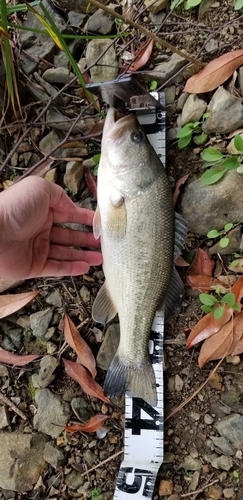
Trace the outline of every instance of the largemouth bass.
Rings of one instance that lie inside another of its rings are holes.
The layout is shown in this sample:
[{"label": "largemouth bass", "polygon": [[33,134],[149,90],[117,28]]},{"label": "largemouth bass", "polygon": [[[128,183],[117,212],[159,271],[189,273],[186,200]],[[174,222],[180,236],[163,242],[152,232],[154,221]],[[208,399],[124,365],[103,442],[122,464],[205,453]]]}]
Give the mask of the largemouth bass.
[{"label": "largemouth bass", "polygon": [[[132,397],[141,397],[152,406],[156,406],[157,399],[155,377],[148,351],[148,343],[155,312],[163,306],[170,309],[183,291],[183,285],[174,267],[174,249],[175,221],[171,190],[167,175],[158,157],[146,137],[134,114],[129,114],[116,121],[114,108],[109,108],[102,137],[101,158],[98,173],[98,203],[94,218],[94,237],[101,237],[101,245],[103,256],[103,269],[106,280],[95,299],[92,314],[95,321],[106,325],[118,312],[120,324],[120,345],[107,373],[104,388],[105,393],[110,397],[119,396],[125,391]],[[179,254],[184,242],[186,230],[182,222],[179,218],[176,254]]]}]

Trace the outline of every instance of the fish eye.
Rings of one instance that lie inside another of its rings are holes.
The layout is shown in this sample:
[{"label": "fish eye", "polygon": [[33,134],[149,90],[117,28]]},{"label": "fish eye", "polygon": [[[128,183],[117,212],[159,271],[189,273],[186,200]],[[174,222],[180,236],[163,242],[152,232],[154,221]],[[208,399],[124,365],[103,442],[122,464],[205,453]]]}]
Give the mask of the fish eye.
[{"label": "fish eye", "polygon": [[133,131],[131,134],[131,140],[134,142],[139,142],[143,140],[144,139],[144,135],[142,130],[137,130],[139,131]]}]

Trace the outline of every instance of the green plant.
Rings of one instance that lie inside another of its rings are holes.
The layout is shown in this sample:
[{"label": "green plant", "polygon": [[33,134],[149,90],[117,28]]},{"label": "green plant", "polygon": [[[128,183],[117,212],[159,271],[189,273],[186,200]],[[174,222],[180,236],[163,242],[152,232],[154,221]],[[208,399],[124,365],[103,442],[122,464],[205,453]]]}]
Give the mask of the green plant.
[{"label": "green plant", "polygon": [[225,173],[229,170],[237,169],[238,173],[242,173],[243,149],[243,140],[240,135],[236,135],[234,139],[234,145],[236,149],[241,154],[232,156],[228,154],[223,154],[218,150],[212,147],[206,149],[201,153],[201,157],[205,162],[204,167],[212,167],[205,171],[201,177],[201,182],[205,185],[210,185],[215,183],[222,178]]},{"label": "green plant", "polygon": [[148,90],[152,91],[155,91],[157,89],[158,85],[157,81],[152,81],[150,84],[150,89]]},{"label": "green plant", "polygon": [[183,8],[186,10],[188,10],[194,7],[195,7],[200,4],[202,0],[172,0],[170,8],[173,9],[177,7],[183,3]]},{"label": "green plant", "polygon": [[98,169],[100,161],[101,154],[100,153],[95,155],[92,158],[92,159],[95,163],[95,166],[93,171],[94,175],[98,176],[97,175],[98,173]]},{"label": "green plant", "polygon": [[219,291],[216,288],[216,292],[219,298],[217,298],[212,295],[207,294],[203,293],[199,294],[199,298],[202,304],[201,309],[207,314],[214,312],[214,318],[217,319],[223,315],[225,306],[228,305],[234,310],[239,311],[241,307],[236,302],[234,293],[228,292],[222,297]]},{"label": "green plant", "polygon": [[234,5],[234,10],[241,10],[239,9],[243,8],[243,0],[236,0],[235,7]]},{"label": "green plant", "polygon": [[236,480],[237,484],[238,483],[240,479],[239,480],[239,475],[238,471],[234,470],[233,472],[233,476]]},{"label": "green plant", "polygon": [[229,238],[227,237],[227,233],[234,227],[232,223],[227,223],[224,227],[224,229],[220,231],[218,231],[215,229],[212,230],[207,233],[207,237],[211,239],[217,238],[222,236],[219,241],[221,248],[226,248],[229,242]]},{"label": "green plant", "polygon": [[91,499],[94,500],[103,492],[99,489],[93,489],[91,492]]},{"label": "green plant", "polygon": [[202,131],[202,125],[204,121],[209,115],[209,113],[205,113],[200,121],[192,122],[190,122],[184,126],[177,132],[176,137],[177,138],[179,139],[178,144],[179,149],[182,149],[186,147],[191,141],[193,137],[194,142],[198,145],[202,144],[207,138],[206,134]]}]

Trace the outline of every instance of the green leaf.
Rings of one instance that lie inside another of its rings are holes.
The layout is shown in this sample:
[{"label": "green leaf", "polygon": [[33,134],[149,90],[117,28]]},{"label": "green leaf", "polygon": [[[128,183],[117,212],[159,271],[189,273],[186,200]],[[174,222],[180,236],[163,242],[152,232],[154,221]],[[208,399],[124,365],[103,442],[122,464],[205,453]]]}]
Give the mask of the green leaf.
[{"label": "green leaf", "polygon": [[202,118],[205,119],[209,117],[211,115],[209,114],[211,113],[208,112],[204,113]]},{"label": "green leaf", "polygon": [[92,157],[92,160],[97,164],[95,165],[99,164],[101,155],[100,153],[95,155]]},{"label": "green leaf", "polygon": [[[233,477],[238,478],[239,478],[239,474],[235,469],[233,472]],[[242,3],[243,5],[243,0]]]},{"label": "green leaf", "polygon": [[214,312],[214,319],[218,319],[223,315],[224,311],[224,306],[220,306],[222,307],[218,307]]},{"label": "green leaf", "polygon": [[215,183],[225,174],[226,170],[222,170],[214,168],[212,168],[204,172],[200,179],[203,184],[206,185],[210,185]]},{"label": "green leaf", "polygon": [[238,168],[240,166],[240,162],[238,161],[238,157],[236,156],[231,156],[223,161],[221,165],[222,167],[223,168],[229,170]]},{"label": "green leaf", "polygon": [[240,135],[236,135],[234,139],[234,145],[237,150],[241,152],[243,151],[243,140],[241,136]]},{"label": "green leaf", "polygon": [[208,232],[207,235],[208,238],[215,238],[219,236],[221,234],[216,230],[212,230]]},{"label": "green leaf", "polygon": [[184,0],[173,0],[171,3],[170,9],[172,10],[173,9],[177,7],[182,3],[183,3]]},{"label": "green leaf", "polygon": [[207,135],[203,132],[200,134],[195,136],[194,138],[194,142],[198,145],[203,144],[207,139]]},{"label": "green leaf", "polygon": [[230,265],[230,266],[234,267],[237,266],[238,262],[238,259],[234,260],[233,260]]},{"label": "green leaf", "polygon": [[150,91],[155,91],[156,90],[158,85],[157,81],[152,81],[150,85]]},{"label": "green leaf", "polygon": [[231,306],[233,310],[239,310],[237,311],[241,310],[241,308],[239,304],[236,303],[232,306]]},{"label": "green leaf", "polygon": [[189,9],[194,7],[200,4],[202,0],[186,0],[185,4],[184,5],[185,10],[189,10]]},{"label": "green leaf", "polygon": [[220,240],[219,244],[220,242],[220,246],[221,248],[225,248],[227,247],[229,242],[229,238],[228,237],[224,237]]},{"label": "green leaf", "polygon": [[198,121],[194,122],[193,123],[193,127],[191,128],[196,129],[200,124],[200,122]]},{"label": "green leaf", "polygon": [[208,314],[212,312],[212,308],[211,306],[203,305],[202,304],[201,309],[204,313]]},{"label": "green leaf", "polygon": [[223,157],[224,157],[222,153],[214,148],[210,147],[211,148],[206,148],[201,154],[201,158],[205,161],[209,163],[212,163],[217,162],[223,159]]},{"label": "green leaf", "polygon": [[234,293],[228,292],[230,293],[226,293],[222,299],[222,303],[227,304],[231,307],[235,304],[235,297]]},{"label": "green leaf", "polygon": [[178,142],[178,148],[181,149],[185,148],[191,141],[192,136],[191,135],[187,137],[180,138]]},{"label": "green leaf", "polygon": [[235,226],[231,223],[227,223],[224,227],[224,230],[228,232],[230,230]]},{"label": "green leaf", "polygon": [[234,10],[241,10],[239,9],[243,8],[243,0],[236,0],[235,7],[234,5]]},{"label": "green leaf", "polygon": [[178,131],[176,135],[176,138],[182,138],[192,136],[192,129],[188,127],[184,127]]},{"label": "green leaf", "polygon": [[201,293],[200,295],[199,293],[199,298],[202,303],[203,304],[209,306],[213,306],[216,302],[217,304],[217,300],[214,296],[203,293]]}]

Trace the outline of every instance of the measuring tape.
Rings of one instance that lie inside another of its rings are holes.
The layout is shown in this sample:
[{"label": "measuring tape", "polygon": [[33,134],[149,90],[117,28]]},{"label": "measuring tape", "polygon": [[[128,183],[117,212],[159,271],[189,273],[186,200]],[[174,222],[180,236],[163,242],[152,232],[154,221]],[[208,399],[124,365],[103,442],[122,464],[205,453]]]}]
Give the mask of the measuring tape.
[{"label": "measuring tape", "polygon": [[[164,421],[163,390],[163,349],[164,327],[164,312],[156,312],[152,327],[149,345],[152,365],[155,373],[158,403],[156,407],[152,407],[142,399],[125,396],[125,424],[124,447],[124,459],[120,467],[114,496],[115,500],[135,499],[133,500],[152,499],[154,487],[158,471],[163,461],[163,443],[164,439],[163,426]],[[141,110],[141,98],[130,108],[131,112],[135,110],[139,121],[143,127],[148,139],[165,167],[166,157],[166,140],[165,127],[166,123],[165,98],[163,93],[152,93],[155,99],[159,100],[161,107],[150,110]]]}]

